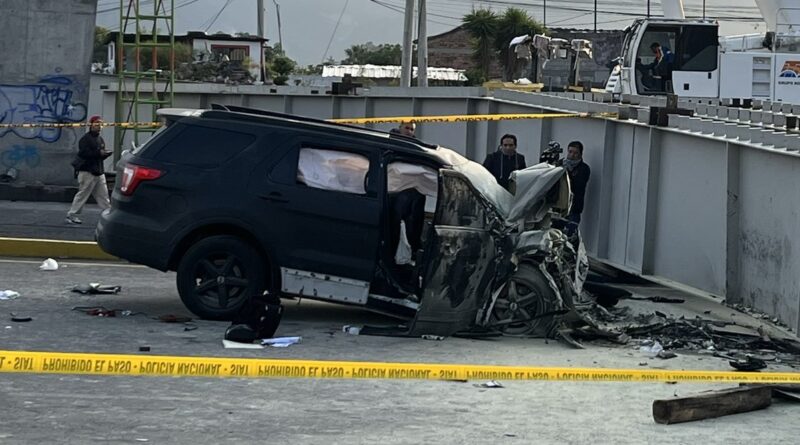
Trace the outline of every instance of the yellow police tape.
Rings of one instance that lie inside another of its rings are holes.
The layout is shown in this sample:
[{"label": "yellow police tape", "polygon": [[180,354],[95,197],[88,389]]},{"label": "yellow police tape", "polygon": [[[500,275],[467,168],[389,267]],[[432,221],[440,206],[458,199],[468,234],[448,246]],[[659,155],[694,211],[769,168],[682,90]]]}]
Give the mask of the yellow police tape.
[{"label": "yellow police tape", "polygon": [[[417,123],[443,123],[489,121],[532,119],[606,117],[615,117],[617,113],[519,113],[517,114],[498,114],[462,115],[411,116],[391,117],[326,119],[330,122],[345,124],[368,124],[412,122]],[[9,124],[0,124],[0,128],[70,128],[89,127],[91,123],[13,123]],[[98,125],[102,127],[145,128],[156,128],[161,126],[162,122],[104,122]]]},{"label": "yellow police tape", "polygon": [[427,116],[386,117],[364,118],[351,118],[329,119],[330,122],[346,124],[369,124],[410,122],[419,123],[443,123],[464,122],[487,121],[533,119],[566,118],[585,117],[599,116],[599,114],[579,113],[518,113],[516,114],[493,114],[471,115],[449,115]]},{"label": "yellow police tape", "polygon": [[[79,122],[75,123],[22,123],[0,124],[0,128],[73,128],[88,127],[94,125],[87,122]],[[103,122],[98,124],[94,124],[103,127],[117,127],[132,128],[136,127],[155,128],[162,126],[162,122]]]},{"label": "yellow police tape", "polygon": [[101,354],[17,351],[0,351],[0,373],[71,374],[143,376],[200,377],[348,379],[483,380],[487,379],[606,382],[679,382],[714,383],[766,383],[781,384],[800,383],[800,373],[776,373],[664,370],[575,368],[450,364],[431,364],[263,359]]}]

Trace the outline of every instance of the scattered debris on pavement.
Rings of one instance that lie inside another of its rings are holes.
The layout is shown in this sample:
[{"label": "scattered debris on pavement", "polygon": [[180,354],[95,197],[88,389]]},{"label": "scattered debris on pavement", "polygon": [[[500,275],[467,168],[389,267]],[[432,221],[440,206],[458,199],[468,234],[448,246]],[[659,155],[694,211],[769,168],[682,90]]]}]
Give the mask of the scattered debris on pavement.
[{"label": "scattered debris on pavement", "polygon": [[640,352],[641,352],[647,355],[651,358],[656,358],[664,350],[662,345],[657,341],[645,340],[640,347]]},{"label": "scattered debris on pavement", "polygon": [[486,382],[478,384],[474,384],[473,386],[483,388],[505,388],[503,384],[495,380],[491,380]]},{"label": "scattered debris on pavement", "polygon": [[72,288],[72,292],[84,294],[118,294],[122,289],[122,287],[117,285],[103,285],[100,283],[90,283],[87,285],[77,285]]},{"label": "scattered debris on pavement", "polygon": [[748,372],[755,372],[768,367],[765,361],[754,357],[749,354],[746,358],[737,360],[731,360],[729,363],[732,367],[739,371]]},{"label": "scattered debris on pavement", "polygon": [[343,332],[350,335],[359,335],[361,329],[359,326],[355,326],[345,325],[342,329]]},{"label": "scattered debris on pavement", "polygon": [[300,343],[302,341],[302,337],[298,336],[291,337],[283,337],[269,338],[261,339],[261,345],[268,345],[274,347],[287,347],[296,344]]},{"label": "scattered debris on pavement", "polygon": [[432,335],[427,335],[427,334],[420,337],[425,340],[441,341],[445,339],[445,337],[444,336]]},{"label": "scattered debris on pavement", "polygon": [[3,290],[5,291],[0,291],[0,300],[12,300],[17,298],[21,295],[17,292],[12,290]]},{"label": "scattered debris on pavement", "polygon": [[771,316],[759,310],[746,305],[740,304],[727,304],[727,306],[731,308],[749,315],[754,318],[759,319],[767,320],[790,331],[793,329],[782,322],[776,317]]},{"label": "scattered debris on pavement", "polygon": [[566,327],[558,331],[561,337],[578,348],[581,341],[605,340],[621,344],[638,341],[641,351],[652,358],[659,357],[659,353],[663,352],[660,358],[672,358],[671,351],[692,351],[699,354],[709,354],[735,362],[742,361],[742,366],[752,366],[755,360],[800,367],[800,342],[787,335],[781,338],[769,336],[763,328],[751,328],[730,322],[711,320],[698,316],[694,318],[677,317],[657,311],[646,313],[635,313],[630,307],[624,306],[605,307],[595,302],[576,303],[574,313],[563,320]]},{"label": "scattered debris on pavement", "polygon": [[261,344],[247,343],[239,342],[228,340],[223,339],[222,342],[224,348],[229,349],[262,349],[265,347]]},{"label": "scattered debris on pavement", "polygon": [[91,316],[108,317],[117,317],[118,314],[121,317],[126,317],[134,315],[138,315],[140,313],[135,313],[129,310],[113,309],[108,309],[102,306],[98,307],[85,307],[77,306],[72,308],[73,311],[79,311]]},{"label": "scattered debris on pavement", "polygon": [[685,300],[681,298],[675,298],[659,296],[655,296],[641,297],[629,296],[631,297],[625,297],[624,299],[639,301],[649,301],[657,303],[668,303],[679,304],[685,302]]},{"label": "scattered debris on pavement", "polygon": [[55,271],[59,269],[59,265],[57,261],[51,258],[47,258],[39,267],[40,270],[45,271]]},{"label": "scattered debris on pavement", "polygon": [[189,317],[182,316],[178,316],[171,314],[167,314],[156,317],[157,320],[166,323],[187,323],[193,320]]}]

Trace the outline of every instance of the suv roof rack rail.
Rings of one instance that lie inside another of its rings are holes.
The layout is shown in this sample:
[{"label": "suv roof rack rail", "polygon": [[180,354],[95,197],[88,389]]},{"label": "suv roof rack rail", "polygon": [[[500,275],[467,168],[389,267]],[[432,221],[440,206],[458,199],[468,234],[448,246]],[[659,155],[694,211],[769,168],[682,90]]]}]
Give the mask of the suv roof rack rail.
[{"label": "suv roof rack rail", "polygon": [[353,125],[336,123],[321,119],[306,116],[283,113],[254,108],[231,105],[216,104],[212,103],[210,108],[213,110],[227,111],[234,112],[289,119],[306,122],[346,127],[356,129],[363,131],[379,131]]},{"label": "suv roof rack rail", "polygon": [[232,105],[212,103],[211,110],[221,111],[225,111],[288,119],[304,122],[320,124],[343,127],[361,131],[376,132],[384,135],[388,134],[389,138],[413,143],[431,149],[436,149],[438,145],[427,143],[415,138],[395,133],[381,131],[381,130],[368,129],[363,127],[350,124],[343,124],[306,116],[283,113],[254,108]]}]

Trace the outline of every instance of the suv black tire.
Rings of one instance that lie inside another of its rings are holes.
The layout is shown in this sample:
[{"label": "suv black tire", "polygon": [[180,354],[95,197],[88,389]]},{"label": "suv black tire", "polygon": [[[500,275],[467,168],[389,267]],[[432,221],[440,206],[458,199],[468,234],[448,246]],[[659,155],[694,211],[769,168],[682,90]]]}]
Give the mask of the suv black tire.
[{"label": "suv black tire", "polygon": [[219,235],[201,239],[189,248],[181,259],[177,269],[177,285],[181,300],[190,311],[203,319],[228,320],[233,318],[249,297],[261,294],[266,287],[267,270],[264,259],[257,250],[238,237],[227,235]]}]

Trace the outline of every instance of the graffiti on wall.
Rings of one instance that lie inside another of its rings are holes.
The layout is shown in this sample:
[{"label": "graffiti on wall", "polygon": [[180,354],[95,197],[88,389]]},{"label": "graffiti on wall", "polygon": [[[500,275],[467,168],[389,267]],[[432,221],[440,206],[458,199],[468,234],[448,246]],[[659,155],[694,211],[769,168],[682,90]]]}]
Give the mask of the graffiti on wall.
[{"label": "graffiti on wall", "polygon": [[[85,104],[74,102],[73,97],[73,91],[84,89],[79,85],[75,84],[71,78],[66,76],[45,76],[39,83],[24,85],[10,85],[0,84],[0,124],[47,123],[71,123],[84,121],[87,114],[87,109]],[[57,141],[61,136],[63,128],[21,128],[8,127],[0,129],[0,138],[10,133],[25,139],[36,139],[50,143]]]},{"label": "graffiti on wall", "polygon": [[41,161],[38,149],[37,147],[29,145],[15,145],[1,152],[0,153],[0,164],[7,168],[14,168],[18,169],[25,167],[32,169],[38,167]]}]

